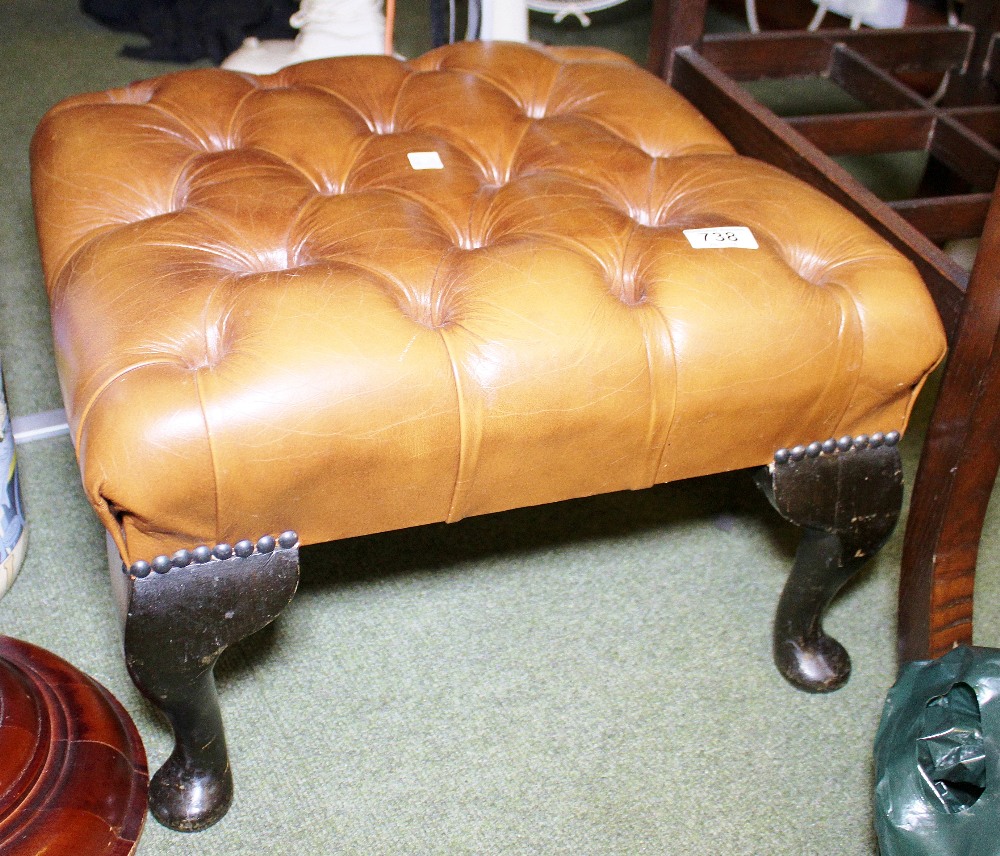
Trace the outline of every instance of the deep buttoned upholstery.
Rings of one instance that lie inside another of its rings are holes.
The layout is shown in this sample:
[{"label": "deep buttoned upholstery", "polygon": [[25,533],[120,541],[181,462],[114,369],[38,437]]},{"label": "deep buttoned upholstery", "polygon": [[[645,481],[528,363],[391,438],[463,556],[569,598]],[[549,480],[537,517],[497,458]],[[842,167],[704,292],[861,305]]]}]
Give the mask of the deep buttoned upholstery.
[{"label": "deep buttoned upholstery", "polygon": [[[776,449],[847,434],[903,429],[916,392],[945,349],[934,307],[912,265],[856,219],[806,185],[766,165],[736,155],[727,141],[674,91],[620,56],[597,50],[463,42],[406,63],[382,56],[310,62],[261,79],[218,70],[187,71],[60,103],[41,123],[33,144],[33,190],[62,387],[87,493],[126,561],[293,528],[310,543],[769,463]],[[759,247],[695,248],[684,229],[748,226]],[[442,168],[414,169],[409,153],[437,154]]]}]

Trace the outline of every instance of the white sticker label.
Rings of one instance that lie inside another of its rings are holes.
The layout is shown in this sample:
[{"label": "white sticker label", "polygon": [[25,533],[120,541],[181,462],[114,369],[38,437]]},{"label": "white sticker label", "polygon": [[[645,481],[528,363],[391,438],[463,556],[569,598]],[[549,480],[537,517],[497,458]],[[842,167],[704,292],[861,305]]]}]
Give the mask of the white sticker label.
[{"label": "white sticker label", "polygon": [[739,226],[723,226],[725,227],[690,229],[684,229],[683,233],[692,247],[697,249],[718,248],[735,248],[758,249],[759,246],[749,227]]},{"label": "white sticker label", "polygon": [[407,156],[413,170],[443,169],[444,167],[440,155],[435,151],[425,151],[423,152],[410,152]]}]

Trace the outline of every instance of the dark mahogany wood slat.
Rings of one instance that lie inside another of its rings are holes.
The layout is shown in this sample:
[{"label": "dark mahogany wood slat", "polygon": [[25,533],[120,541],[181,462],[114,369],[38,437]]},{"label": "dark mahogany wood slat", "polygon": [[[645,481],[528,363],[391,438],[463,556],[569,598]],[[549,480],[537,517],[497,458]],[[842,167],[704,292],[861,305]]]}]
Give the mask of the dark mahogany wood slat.
[{"label": "dark mahogany wood slat", "polygon": [[901,29],[851,31],[840,40],[873,61],[877,65],[896,74],[942,72],[967,67],[972,50],[975,34],[972,28],[964,24],[953,27],[942,26],[912,27]]},{"label": "dark mahogany wood slat", "polygon": [[707,8],[707,0],[685,0],[679,3],[672,0],[654,0],[653,6],[649,52],[647,63],[648,70],[665,80],[670,80],[673,51],[682,46],[696,46],[701,43],[704,32],[704,18]]},{"label": "dark mahogany wood slat", "polygon": [[957,107],[948,108],[944,112],[949,116],[974,132],[994,146],[1000,145],[1000,106],[994,105],[978,105],[980,106]]},{"label": "dark mahogany wood slat", "polygon": [[134,852],[146,817],[147,774],[146,755],[134,724],[116,699],[101,685],[50,652],[8,637],[0,637],[0,852],[6,856],[88,856],[128,856]]},{"label": "dark mahogany wood slat", "polygon": [[928,105],[925,100],[887,72],[877,66],[869,59],[844,44],[837,44],[833,50],[829,71],[830,79],[858,100],[875,110],[903,110],[924,108]]},{"label": "dark mahogany wood slat", "polygon": [[828,69],[835,44],[842,44],[857,51],[880,67],[896,73],[915,72],[943,72],[963,66],[971,50],[973,31],[969,28],[916,27],[905,30],[821,30],[813,33],[799,31],[757,34],[707,34],[702,41],[698,51],[728,76],[736,80],[750,80],[765,77],[783,77],[822,74]]},{"label": "dark mahogany wood slat", "polygon": [[[827,154],[860,154],[885,151],[903,151],[909,148],[927,149],[953,172],[968,181],[975,193],[991,189],[996,182],[1000,152],[969,129],[934,107],[902,83],[874,65],[859,53],[843,45],[835,45],[830,66],[830,78],[850,95],[876,109],[877,113],[857,113],[842,117],[833,115],[786,120],[798,131],[816,132],[803,134]],[[912,145],[920,140],[919,132],[929,127],[930,133],[921,145]]]},{"label": "dark mahogany wood slat", "polygon": [[916,478],[904,540],[899,609],[899,655],[902,661],[938,656],[957,644],[973,643],[973,603],[974,577],[982,527],[1000,461],[1000,443],[995,442],[1000,426],[1000,300],[1000,265],[1000,197],[994,195],[957,331],[934,410]]},{"label": "dark mahogany wood slat", "polygon": [[675,52],[672,82],[736,147],[741,153],[767,161],[807,181],[849,209],[914,261],[928,286],[949,336],[954,332],[967,278],[966,272],[915,228],[893,212],[870,191],[808,141],[790,129],[787,124],[754,100],[739,86],[694,50],[682,47]]},{"label": "dark mahogany wood slat", "polygon": [[772,78],[824,75],[828,70],[836,41],[820,37],[802,37],[798,34],[775,33],[754,35],[706,34],[698,52],[732,80],[744,81]]},{"label": "dark mahogany wood slat", "polygon": [[992,45],[995,35],[1000,28],[1000,5],[993,0],[979,0],[975,2],[967,0],[963,10],[963,22],[973,27],[975,31],[975,36],[970,59],[970,67],[974,70],[987,69]]},{"label": "dark mahogany wood slat", "polygon": [[926,197],[888,202],[893,210],[931,240],[942,242],[958,238],[973,238],[981,236],[991,199],[989,192],[939,197]]},{"label": "dark mahogany wood slat", "polygon": [[812,116],[784,117],[788,125],[828,155],[868,154],[923,150],[928,150],[936,114],[928,109],[902,111],[880,111]]},{"label": "dark mahogany wood slat", "polygon": [[942,114],[936,123],[931,136],[930,149],[931,153],[956,173],[968,181],[974,192],[990,192],[996,184],[1000,162],[1000,151],[960,123],[949,116]]},{"label": "dark mahogany wood slat", "polygon": [[995,85],[1000,86],[1000,38],[998,38],[998,34],[994,33],[990,40],[984,65],[984,75],[986,79]]}]

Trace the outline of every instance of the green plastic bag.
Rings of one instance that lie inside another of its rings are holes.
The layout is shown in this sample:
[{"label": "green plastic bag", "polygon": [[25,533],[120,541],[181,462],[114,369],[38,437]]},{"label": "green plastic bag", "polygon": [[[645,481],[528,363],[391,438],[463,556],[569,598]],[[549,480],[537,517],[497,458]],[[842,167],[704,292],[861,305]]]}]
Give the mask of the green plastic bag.
[{"label": "green plastic bag", "polygon": [[882,856],[1000,856],[1000,697],[1000,649],[962,646],[937,659],[906,664],[887,697],[875,741],[875,825]]}]

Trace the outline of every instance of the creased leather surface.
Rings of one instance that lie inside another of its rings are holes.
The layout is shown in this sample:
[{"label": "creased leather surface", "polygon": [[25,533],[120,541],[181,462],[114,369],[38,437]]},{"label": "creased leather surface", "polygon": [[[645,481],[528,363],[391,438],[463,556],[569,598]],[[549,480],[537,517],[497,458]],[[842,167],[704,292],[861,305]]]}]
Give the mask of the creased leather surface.
[{"label": "creased leather surface", "polygon": [[[87,493],[128,560],[294,528],[309,543],[763,464],[781,447],[847,433],[903,429],[915,392],[944,352],[944,335],[922,282],[909,263],[845,211],[796,179],[740,156],[682,97],[620,56],[595,49],[544,49],[521,45],[461,43],[406,63],[384,57],[343,58],[303,64],[261,79],[212,69],[187,71],[60,103],[44,118],[33,141],[33,189],[62,387]],[[748,225],[760,249],[693,250],[681,229]],[[407,153],[437,151],[444,169],[413,170]]]}]

